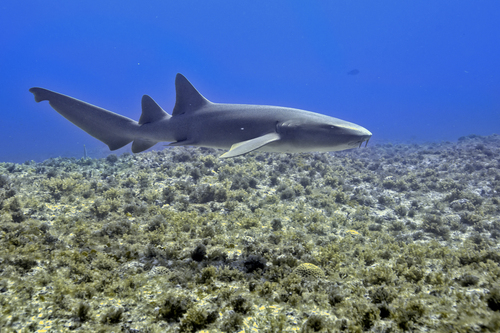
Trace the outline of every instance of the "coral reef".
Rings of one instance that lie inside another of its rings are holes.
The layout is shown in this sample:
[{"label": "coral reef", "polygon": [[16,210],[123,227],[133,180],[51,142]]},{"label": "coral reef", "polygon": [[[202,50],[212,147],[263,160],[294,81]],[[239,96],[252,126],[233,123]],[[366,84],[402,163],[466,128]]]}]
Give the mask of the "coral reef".
[{"label": "coral reef", "polygon": [[325,275],[322,269],[312,264],[308,263],[304,263],[296,267],[293,272],[298,275],[305,279],[312,279],[314,280],[319,279],[324,277]]},{"label": "coral reef", "polygon": [[102,159],[53,158],[40,163],[27,161],[23,164],[0,163],[0,326],[4,332],[27,331],[219,332],[284,331],[322,332],[345,331],[401,332],[406,331],[497,331],[500,326],[500,157],[500,136],[468,136],[453,142],[418,144],[380,144],[344,152],[303,154],[253,154],[226,160],[217,160],[218,150],[179,147],[139,154],[110,155]]}]

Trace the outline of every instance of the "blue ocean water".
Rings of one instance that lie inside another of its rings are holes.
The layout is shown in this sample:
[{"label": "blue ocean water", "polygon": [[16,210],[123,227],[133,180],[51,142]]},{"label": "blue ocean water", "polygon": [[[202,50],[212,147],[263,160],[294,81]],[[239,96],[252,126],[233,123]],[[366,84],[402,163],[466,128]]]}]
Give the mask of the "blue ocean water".
[{"label": "blue ocean water", "polygon": [[0,3],[0,120],[0,161],[20,162],[58,156],[82,156],[84,143],[89,151],[107,150],[106,146],[76,127],[51,109],[47,102],[36,104],[28,88],[37,86],[63,93],[138,120],[140,116],[140,99],[143,94],[149,94],[167,111],[171,111],[175,101],[174,76],[179,72],[185,75],[203,95],[215,102],[280,105],[323,113],[362,125],[374,133],[371,142],[412,142],[455,140],[468,134],[489,135],[500,131],[500,5],[497,1],[249,1],[65,1],[7,0]]}]

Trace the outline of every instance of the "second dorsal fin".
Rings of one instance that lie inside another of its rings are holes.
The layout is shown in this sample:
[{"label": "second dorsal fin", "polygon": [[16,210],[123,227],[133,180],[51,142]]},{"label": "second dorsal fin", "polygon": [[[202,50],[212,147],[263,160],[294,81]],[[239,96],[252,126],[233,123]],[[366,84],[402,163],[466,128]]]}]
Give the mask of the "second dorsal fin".
[{"label": "second dorsal fin", "polygon": [[170,117],[167,112],[164,111],[151,97],[147,95],[143,95],[142,100],[142,113],[139,121],[139,125],[142,125],[146,123],[152,123],[160,120],[166,117]]}]

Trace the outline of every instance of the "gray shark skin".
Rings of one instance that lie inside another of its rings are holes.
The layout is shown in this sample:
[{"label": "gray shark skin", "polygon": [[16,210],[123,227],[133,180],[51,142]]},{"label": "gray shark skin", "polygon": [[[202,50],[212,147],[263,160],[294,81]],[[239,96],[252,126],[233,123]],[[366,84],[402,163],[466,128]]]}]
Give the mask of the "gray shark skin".
[{"label": "gray shark skin", "polygon": [[142,113],[138,122],[123,116],[73,98],[46,89],[34,87],[28,90],[33,93],[36,102],[47,100],[54,109],[68,120],[94,137],[108,145],[111,150],[116,150],[132,142],[132,152],[138,153],[147,149],[159,142],[171,142],[170,146],[195,146],[226,149],[230,150],[219,157],[223,158],[234,157],[254,151],[295,153],[300,152],[317,152],[336,151],[359,147],[364,142],[368,143],[372,133],[359,125],[317,113],[291,108],[273,106],[213,103],[203,97],[183,75],[177,74],[175,81],[176,91],[176,102],[171,116],[166,112],[148,95],[142,97]]}]

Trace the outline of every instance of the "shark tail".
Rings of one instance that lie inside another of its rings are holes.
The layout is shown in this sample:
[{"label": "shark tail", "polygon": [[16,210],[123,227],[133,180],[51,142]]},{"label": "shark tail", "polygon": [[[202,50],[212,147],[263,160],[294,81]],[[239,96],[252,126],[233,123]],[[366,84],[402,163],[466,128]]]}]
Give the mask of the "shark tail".
[{"label": "shark tail", "polygon": [[47,100],[54,109],[71,122],[95,138],[108,145],[110,150],[115,150],[124,146],[133,141],[132,150],[135,153],[148,149],[158,142],[143,137],[140,125],[155,122],[165,117],[171,117],[167,113],[160,108],[149,96],[145,95],[142,100],[142,114],[139,122],[112,112],[65,95],[41,88],[35,87],[29,90],[34,95],[36,103]]}]

